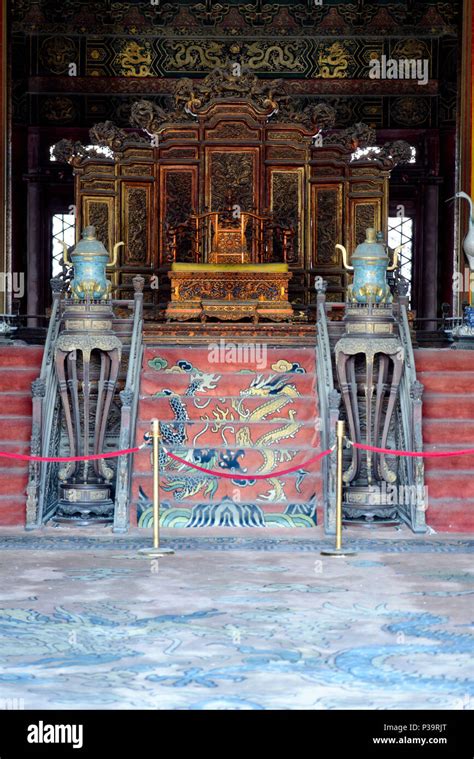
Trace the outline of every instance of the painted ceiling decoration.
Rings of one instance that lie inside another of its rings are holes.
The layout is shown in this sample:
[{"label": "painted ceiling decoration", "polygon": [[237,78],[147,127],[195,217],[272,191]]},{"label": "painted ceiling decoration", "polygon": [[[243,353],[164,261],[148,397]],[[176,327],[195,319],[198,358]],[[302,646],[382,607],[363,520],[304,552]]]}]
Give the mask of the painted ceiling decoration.
[{"label": "painted ceiling decoration", "polygon": [[[112,120],[121,127],[128,127],[131,105],[142,96],[153,101],[156,107],[166,107],[174,92],[174,82],[183,79],[201,79],[233,62],[279,89],[285,81],[295,113],[313,106],[321,97],[336,110],[338,124],[346,126],[361,120],[376,128],[432,128],[455,125],[459,1],[449,2],[331,2],[316,5],[313,1],[257,2],[152,2],[132,0],[125,2],[78,0],[17,0],[12,6],[13,122],[43,126],[91,126],[101,120]],[[370,79],[371,62],[384,56],[388,59],[406,57],[427,60],[428,82],[421,88],[415,80]]]},{"label": "painted ceiling decoration", "polygon": [[157,32],[170,37],[191,34],[213,33],[238,34],[246,27],[266,35],[270,24],[273,32],[289,35],[338,34],[351,31],[356,26],[378,30],[382,35],[390,31],[412,31],[414,27],[427,28],[432,33],[454,34],[457,21],[457,2],[427,2],[419,1],[370,3],[362,0],[352,3],[327,0],[319,6],[312,0],[269,3],[262,0],[246,3],[237,1],[222,3],[209,0],[202,2],[159,2],[153,4],[147,0],[129,0],[125,2],[78,0],[16,0],[13,10],[14,30],[22,30],[27,26],[32,31],[73,31],[83,33],[97,30],[97,25],[114,33],[136,33],[143,30],[152,36]]}]

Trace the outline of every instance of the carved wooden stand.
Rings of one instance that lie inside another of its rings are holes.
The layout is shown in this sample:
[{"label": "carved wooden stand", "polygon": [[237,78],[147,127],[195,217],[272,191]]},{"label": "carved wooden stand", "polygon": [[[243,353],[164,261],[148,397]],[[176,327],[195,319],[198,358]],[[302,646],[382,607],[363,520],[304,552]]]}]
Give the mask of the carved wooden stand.
[{"label": "carved wooden stand", "polygon": [[[386,448],[404,366],[404,351],[400,339],[394,332],[395,323],[391,305],[377,306],[370,304],[366,305],[347,304],[346,309],[346,333],[335,345],[336,368],[349,428],[349,436],[351,441],[377,447]],[[375,518],[398,521],[396,504],[384,504],[382,483],[393,485],[397,479],[397,474],[388,467],[385,454],[365,451],[365,467],[363,467],[363,451],[353,447],[351,462],[343,477],[346,486],[344,512],[347,518],[369,522]],[[363,359],[356,364],[357,357]]]},{"label": "carved wooden stand", "polygon": [[[118,376],[122,346],[120,341],[112,332],[113,311],[110,305],[103,302],[76,302],[66,303],[63,319],[65,327],[57,342],[55,354],[56,370],[69,443],[70,457],[102,453],[105,437],[107,420]],[[113,501],[111,495],[113,471],[102,458],[89,462],[66,462],[59,472],[59,496],[58,509],[54,521],[65,521],[83,525],[93,522],[111,522],[113,518]],[[95,402],[94,429],[91,442],[92,382],[91,355],[95,351],[100,365]],[[81,367],[78,367],[78,353],[82,355]]]}]

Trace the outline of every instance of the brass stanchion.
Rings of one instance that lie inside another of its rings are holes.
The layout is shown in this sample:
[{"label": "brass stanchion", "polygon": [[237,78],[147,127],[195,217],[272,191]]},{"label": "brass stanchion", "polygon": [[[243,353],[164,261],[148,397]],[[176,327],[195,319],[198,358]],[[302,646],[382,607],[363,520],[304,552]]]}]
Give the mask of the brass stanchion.
[{"label": "brass stanchion", "polygon": [[158,419],[152,419],[152,426],[153,456],[153,547],[140,549],[139,554],[153,558],[174,554],[174,549],[166,548],[160,546],[160,528],[159,524],[160,514],[159,489],[160,485],[159,472],[159,446],[160,440],[159,423]]},{"label": "brass stanchion", "polygon": [[337,421],[336,427],[337,455],[336,488],[336,544],[334,549],[326,549],[321,551],[321,555],[328,556],[351,556],[356,555],[356,551],[342,549],[342,509],[343,487],[343,446],[345,434],[345,425],[344,421]]}]

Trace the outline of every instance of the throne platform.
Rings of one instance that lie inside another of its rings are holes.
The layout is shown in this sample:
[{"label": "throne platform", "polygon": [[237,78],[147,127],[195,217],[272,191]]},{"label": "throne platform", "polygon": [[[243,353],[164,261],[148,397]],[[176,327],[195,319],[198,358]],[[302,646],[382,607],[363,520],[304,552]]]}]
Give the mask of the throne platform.
[{"label": "throne platform", "polygon": [[[192,216],[194,251],[195,263],[173,261],[168,275],[171,282],[171,299],[166,310],[166,320],[186,321],[198,318],[204,323],[210,318],[216,318],[221,321],[240,321],[249,317],[255,325],[262,319],[277,321],[291,320],[293,311],[288,299],[288,283],[292,276],[286,262],[267,262],[273,251],[273,241],[278,239],[275,235],[275,229],[281,229],[273,224],[270,230],[271,217],[248,212],[239,213],[234,219],[231,204],[225,211],[208,213]],[[291,234],[290,230],[282,230],[280,236],[283,258]],[[172,238],[173,258],[177,249],[176,237]]]},{"label": "throne platform", "polygon": [[288,300],[288,283],[291,277],[287,264],[199,264],[173,263],[169,275],[172,287],[171,300],[166,311],[166,318],[182,321],[199,318],[204,322],[212,316],[225,321],[251,318],[255,324],[263,317],[277,322],[291,319],[293,310]]}]

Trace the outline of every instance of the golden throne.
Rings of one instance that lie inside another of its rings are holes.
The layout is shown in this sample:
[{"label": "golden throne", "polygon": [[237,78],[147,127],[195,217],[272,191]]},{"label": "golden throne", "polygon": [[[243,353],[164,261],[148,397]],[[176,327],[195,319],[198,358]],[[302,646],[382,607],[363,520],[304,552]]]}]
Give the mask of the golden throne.
[{"label": "golden throne", "polygon": [[210,223],[210,231],[211,243],[208,258],[208,263],[217,264],[242,264],[250,262],[250,257],[246,235],[246,230],[249,219],[248,213],[241,213],[234,219],[230,219],[218,212],[214,212],[203,216],[208,218]]},{"label": "golden throne", "polygon": [[[235,213],[229,208],[224,211],[213,211],[192,215],[190,219],[193,229],[193,256],[196,263],[181,263],[176,261],[177,246],[175,240],[171,246],[173,261],[169,275],[171,282],[171,300],[166,311],[166,319],[184,321],[199,317],[204,323],[210,316],[223,320],[238,320],[250,317],[255,324],[263,317],[277,322],[292,318],[293,311],[288,299],[288,283],[292,276],[285,261],[278,263],[270,263],[273,256],[273,242],[268,233],[271,217],[250,212]],[[291,235],[291,230],[283,230],[281,236],[281,249],[284,260]]]}]

